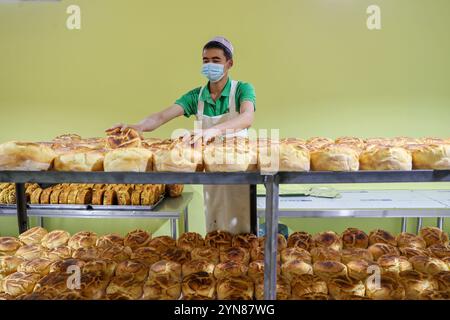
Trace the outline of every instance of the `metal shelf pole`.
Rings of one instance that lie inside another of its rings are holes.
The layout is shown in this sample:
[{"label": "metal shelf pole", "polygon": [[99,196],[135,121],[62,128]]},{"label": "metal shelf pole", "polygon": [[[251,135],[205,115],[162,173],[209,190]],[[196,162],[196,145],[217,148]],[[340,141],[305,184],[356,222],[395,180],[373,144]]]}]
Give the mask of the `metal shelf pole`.
[{"label": "metal shelf pole", "polygon": [[27,213],[25,187],[25,183],[17,183],[15,184],[16,192],[16,202],[18,225],[19,233],[21,233],[25,232],[28,228],[28,220]]},{"label": "metal shelf pole", "polygon": [[266,228],[265,233],[266,237],[265,244],[265,248],[264,287],[264,298],[267,300],[276,300],[277,263],[276,256],[277,258],[277,244],[278,222],[278,214],[279,192],[278,175],[268,175],[265,180],[266,192],[266,205],[265,218]]}]

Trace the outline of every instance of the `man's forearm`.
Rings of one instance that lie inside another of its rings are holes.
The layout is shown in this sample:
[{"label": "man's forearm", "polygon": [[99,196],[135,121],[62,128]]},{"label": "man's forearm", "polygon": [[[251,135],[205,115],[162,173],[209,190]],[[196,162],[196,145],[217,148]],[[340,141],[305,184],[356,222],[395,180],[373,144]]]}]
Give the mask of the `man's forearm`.
[{"label": "man's forearm", "polygon": [[180,116],[184,114],[184,110],[181,106],[177,105],[172,105],[164,110],[153,114],[144,119],[136,125],[137,129],[144,132],[148,132],[152,131],[156,129],[165,123],[171,120],[176,117]]},{"label": "man's forearm", "polygon": [[149,132],[154,130],[161,126],[163,123],[163,119],[160,114],[160,113],[150,115],[141,121],[136,125],[137,129],[143,132]]}]

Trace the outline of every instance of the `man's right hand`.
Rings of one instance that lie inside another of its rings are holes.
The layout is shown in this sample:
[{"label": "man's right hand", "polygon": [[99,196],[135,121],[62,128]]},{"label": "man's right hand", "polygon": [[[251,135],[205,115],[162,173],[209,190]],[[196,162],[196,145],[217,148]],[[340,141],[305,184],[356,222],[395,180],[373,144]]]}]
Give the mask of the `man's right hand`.
[{"label": "man's right hand", "polygon": [[127,124],[119,123],[105,130],[106,131],[115,130],[113,129],[120,128],[121,131],[123,131],[128,128],[129,128],[133,129],[137,131],[141,137],[142,139],[143,137],[143,133],[142,128],[138,125],[131,125]]}]

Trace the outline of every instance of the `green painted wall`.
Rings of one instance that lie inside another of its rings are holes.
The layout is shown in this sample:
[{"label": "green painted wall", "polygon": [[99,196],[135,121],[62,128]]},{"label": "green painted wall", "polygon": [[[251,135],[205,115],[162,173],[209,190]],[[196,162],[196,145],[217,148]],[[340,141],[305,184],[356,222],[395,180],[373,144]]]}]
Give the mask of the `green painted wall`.
[{"label": "green painted wall", "polygon": [[[450,136],[450,40],[448,36],[450,5],[449,0],[280,0],[231,0],[218,4],[210,1],[152,0],[65,0],[57,3],[0,4],[0,140],[46,140],[62,133],[77,132],[85,136],[101,136],[105,128],[116,122],[133,122],[170,104],[184,92],[203,83],[199,70],[201,63],[201,46],[212,36],[222,34],[231,39],[236,49],[233,77],[254,83],[257,93],[257,107],[256,128],[281,128],[281,135],[303,137],[322,135],[333,137],[344,135],[371,136]],[[82,229],[92,229],[100,233],[112,231],[124,232],[135,227],[142,227],[160,234],[168,232],[168,226],[163,221],[83,220],[56,219],[45,223],[50,228],[66,228],[73,232]],[[394,231],[399,229],[399,220],[300,219],[287,221],[292,229],[303,229],[313,232],[326,229],[340,230],[349,225],[370,229],[381,226]],[[192,230],[204,232],[204,222],[200,187],[193,187],[196,194],[191,210]],[[366,7],[377,3],[382,9],[382,31],[369,31],[366,27]],[[65,27],[66,9],[71,3],[81,6],[82,29],[70,31]],[[181,127],[191,128],[191,119],[177,119],[149,136],[169,136],[172,130]],[[0,222],[0,234],[15,234],[17,230],[14,218],[3,218]]]}]

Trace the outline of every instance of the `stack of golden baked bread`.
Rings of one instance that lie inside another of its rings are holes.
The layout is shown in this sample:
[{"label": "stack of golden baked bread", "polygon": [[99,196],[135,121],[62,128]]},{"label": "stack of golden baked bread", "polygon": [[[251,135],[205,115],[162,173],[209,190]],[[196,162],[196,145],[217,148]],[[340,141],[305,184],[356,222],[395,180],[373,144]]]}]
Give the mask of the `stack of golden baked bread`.
[{"label": "stack of golden baked bread", "polygon": [[[68,232],[61,230],[48,231],[36,226],[17,237],[0,237],[0,299],[124,299],[247,300],[264,298],[264,248],[265,238],[249,234],[231,234],[220,230],[209,233],[204,237],[194,232],[183,233],[177,240],[167,236],[152,237],[147,231],[137,230],[129,232],[125,237],[115,234],[99,236],[93,232],[81,231],[71,236]],[[419,235],[404,233],[395,236],[385,230],[373,230],[368,234],[356,228],[349,228],[339,235],[332,231],[312,235],[306,232],[293,232],[287,240],[279,234],[278,239],[277,299],[334,299],[338,300],[393,299],[450,299],[450,251],[448,235],[438,228],[426,227],[421,230]]]},{"label": "stack of golden baked bread", "polygon": [[274,171],[339,171],[437,169],[450,169],[450,139],[397,137],[393,138],[375,138],[341,137],[333,140],[325,137],[316,137],[305,140],[293,138],[282,139],[278,141],[267,139],[252,139],[238,138],[218,139],[207,144],[200,144],[191,145],[179,139],[144,139],[133,129],[107,131],[107,138],[91,138],[85,139],[74,133],[57,137],[51,141],[38,143],[12,141],[0,145],[0,170],[46,170],[69,171],[132,171],[137,172],[154,171],[189,172],[204,171],[211,172]]},{"label": "stack of golden baked bread", "polygon": [[[150,206],[155,204],[165,195],[172,197],[179,197],[183,191],[184,186],[175,184],[170,185],[158,184],[62,184],[58,184],[45,188],[41,188],[38,184],[32,183],[27,183],[25,192],[28,202],[32,204],[76,204],[85,205],[89,204],[96,205],[141,205]],[[10,183],[0,183],[0,204],[16,204],[16,193],[14,184]]]}]

